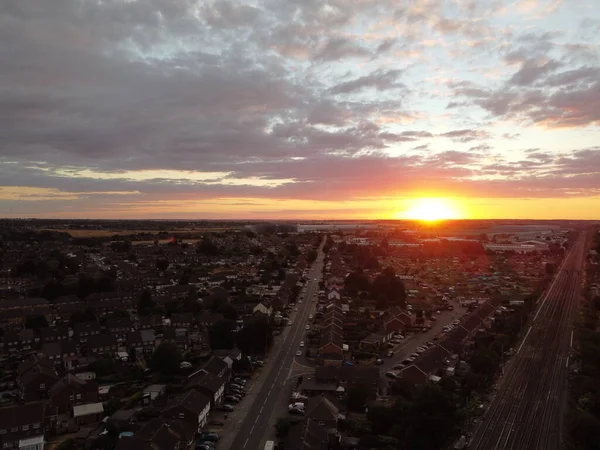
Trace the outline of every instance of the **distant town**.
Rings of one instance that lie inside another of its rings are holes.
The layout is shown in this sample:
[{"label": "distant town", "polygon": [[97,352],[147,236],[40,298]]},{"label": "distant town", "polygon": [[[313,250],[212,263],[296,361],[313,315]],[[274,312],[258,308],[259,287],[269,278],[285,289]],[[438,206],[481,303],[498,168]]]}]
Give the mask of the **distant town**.
[{"label": "distant town", "polygon": [[[0,223],[0,439],[1,448],[204,450],[441,449],[488,448],[489,438],[527,439],[539,448],[554,448],[550,442],[593,438],[593,430],[570,434],[571,427],[583,423],[582,412],[600,417],[597,375],[600,371],[599,344],[600,277],[598,225],[587,222],[551,221],[459,221],[432,223],[384,221],[263,222],[225,221],[134,221],[2,219]],[[507,432],[504,425],[543,401],[539,422]],[[570,416],[564,430],[554,425],[564,412]],[[530,383],[539,380],[539,392]]]}]

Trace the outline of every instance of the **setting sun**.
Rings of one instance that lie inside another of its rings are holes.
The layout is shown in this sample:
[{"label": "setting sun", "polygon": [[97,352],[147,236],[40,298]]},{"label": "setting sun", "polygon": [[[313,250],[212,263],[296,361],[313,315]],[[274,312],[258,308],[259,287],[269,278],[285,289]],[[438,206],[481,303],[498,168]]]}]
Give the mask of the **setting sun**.
[{"label": "setting sun", "polygon": [[441,198],[419,198],[410,202],[410,206],[404,211],[399,212],[397,215],[398,218],[413,220],[420,220],[429,222],[448,219],[460,219],[461,215],[453,201]]}]

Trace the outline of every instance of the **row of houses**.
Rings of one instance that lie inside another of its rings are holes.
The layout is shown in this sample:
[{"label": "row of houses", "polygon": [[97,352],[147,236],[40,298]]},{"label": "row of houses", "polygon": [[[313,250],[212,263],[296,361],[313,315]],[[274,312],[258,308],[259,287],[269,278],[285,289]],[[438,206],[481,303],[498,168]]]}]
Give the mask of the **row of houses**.
[{"label": "row of houses", "polygon": [[[42,450],[44,443],[44,435],[48,432],[53,434],[72,430],[87,425],[99,422],[104,415],[104,402],[110,398],[93,380],[87,380],[70,373],[60,377],[53,363],[47,358],[31,354],[17,369],[17,383],[20,399],[24,404],[0,409],[0,448],[23,448],[29,450]],[[197,371],[190,375],[181,392],[171,397],[166,396],[164,386],[150,386],[144,391],[160,409],[161,421],[177,432],[183,432],[180,438],[185,437],[182,442],[192,442],[197,432],[201,431],[208,419],[209,412],[221,404],[226,384],[229,380],[231,368],[227,361],[239,358],[239,352],[230,352],[224,358],[213,356]],[[131,439],[119,444],[119,448],[152,448],[152,444],[162,433],[154,433],[162,427],[155,424],[152,428],[142,427]],[[123,410],[119,410],[114,416],[124,415],[129,417],[133,414],[123,414]]]}]

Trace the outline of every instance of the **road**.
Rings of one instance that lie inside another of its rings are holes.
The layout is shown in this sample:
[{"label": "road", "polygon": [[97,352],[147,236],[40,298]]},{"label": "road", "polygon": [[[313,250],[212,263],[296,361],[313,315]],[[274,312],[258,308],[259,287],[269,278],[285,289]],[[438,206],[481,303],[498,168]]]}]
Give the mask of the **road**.
[{"label": "road", "polygon": [[541,301],[522,343],[505,368],[505,374],[498,386],[497,392],[482,422],[471,441],[470,449],[487,450],[558,450],[561,446],[562,414],[565,401],[568,364],[572,340],[572,320],[580,293],[584,256],[585,233],[582,233],[565,258],[552,284]]},{"label": "road", "polygon": [[273,355],[269,355],[268,361],[263,368],[263,375],[266,379],[260,390],[254,398],[254,402],[243,421],[238,428],[237,435],[229,448],[233,450],[255,450],[262,449],[263,441],[269,422],[270,417],[282,395],[288,394],[284,384],[291,370],[295,355],[300,343],[304,338],[313,296],[317,294],[319,289],[319,284],[322,274],[324,255],[322,251],[325,242],[324,238],[318,250],[317,260],[312,264],[307,277],[306,292],[303,296],[302,304],[297,304],[298,310],[292,317],[293,323],[289,330],[284,334],[282,345],[272,350]]}]

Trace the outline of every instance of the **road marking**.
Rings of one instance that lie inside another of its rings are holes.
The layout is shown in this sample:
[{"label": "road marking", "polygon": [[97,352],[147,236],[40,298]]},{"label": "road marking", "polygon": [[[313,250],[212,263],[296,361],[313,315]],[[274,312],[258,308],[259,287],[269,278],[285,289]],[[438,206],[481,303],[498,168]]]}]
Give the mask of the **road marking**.
[{"label": "road marking", "polygon": [[247,438],[243,446],[243,448],[245,448],[249,440],[248,438]]},{"label": "road marking", "polygon": [[517,351],[517,353],[519,353],[525,342],[532,328],[532,326],[530,326],[526,334],[526,335],[523,340]]},{"label": "road marking", "polygon": [[254,430],[254,426],[253,425],[250,431],[250,434],[252,434]]},{"label": "road marking", "polygon": [[262,413],[264,406],[262,406],[259,412],[259,414]]},{"label": "road marking", "polygon": [[572,329],[571,333],[570,342],[570,346],[572,349],[573,345],[573,333],[574,333]]},{"label": "road marking", "polygon": [[566,368],[570,367],[569,366],[569,355],[566,360]]}]

